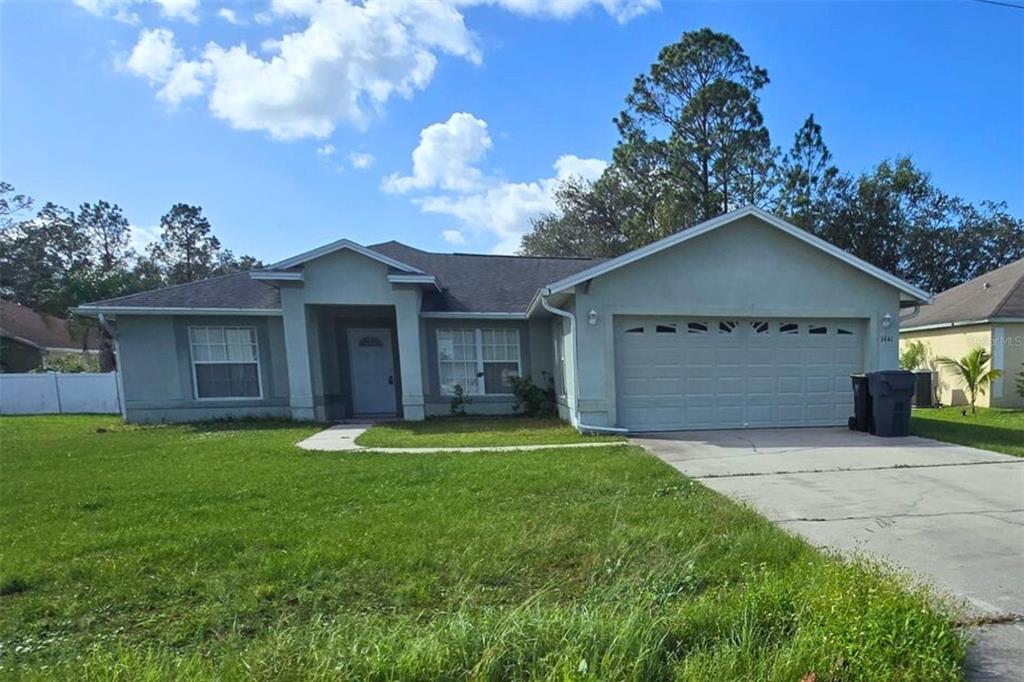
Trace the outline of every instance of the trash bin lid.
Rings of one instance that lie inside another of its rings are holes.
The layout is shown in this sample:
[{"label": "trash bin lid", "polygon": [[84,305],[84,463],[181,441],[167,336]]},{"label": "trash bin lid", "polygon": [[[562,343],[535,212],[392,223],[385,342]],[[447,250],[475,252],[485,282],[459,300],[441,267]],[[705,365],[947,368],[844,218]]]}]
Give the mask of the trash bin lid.
[{"label": "trash bin lid", "polygon": [[913,372],[902,370],[882,370],[867,374],[871,384],[872,392],[880,395],[887,394],[912,392],[916,384],[916,376]]}]

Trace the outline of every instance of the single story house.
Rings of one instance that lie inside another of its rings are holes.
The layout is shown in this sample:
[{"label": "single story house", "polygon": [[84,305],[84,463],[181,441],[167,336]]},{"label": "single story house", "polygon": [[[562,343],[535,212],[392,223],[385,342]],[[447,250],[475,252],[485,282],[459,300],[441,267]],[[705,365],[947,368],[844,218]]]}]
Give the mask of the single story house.
[{"label": "single story house", "polygon": [[553,377],[561,415],[582,429],[620,428],[634,431],[845,424],[852,408],[849,373],[897,367],[900,310],[929,302],[929,294],[756,207],[745,207],[610,260],[430,253],[394,241],[365,246],[344,239],[286,259],[258,272],[231,275],[83,305],[76,312],[95,316],[115,334],[128,421],[181,420],[271,415],[323,420],[357,417],[399,417],[411,421],[448,413],[456,384],[471,398],[470,413],[511,413],[509,375],[530,376],[538,385]]},{"label": "single story house", "polygon": [[100,344],[99,330],[94,327],[83,329],[64,319],[46,313],[42,313],[12,301],[0,299],[0,372],[11,373],[23,373],[47,368],[52,361],[60,356],[85,354],[98,367],[98,356]]},{"label": "single story house", "polygon": [[1024,259],[1021,259],[936,295],[933,304],[922,309],[920,314],[905,322],[900,335],[901,351],[912,341],[921,341],[926,346],[928,366],[936,372],[937,381],[933,384],[938,402],[945,405],[967,404],[964,388],[948,368],[944,368],[935,363],[938,357],[960,358],[973,348],[980,347],[991,353],[991,368],[1002,370],[1003,378],[995,381],[978,399],[978,405],[989,407],[1024,407],[1024,399],[1016,391],[1015,379],[1024,369]]}]

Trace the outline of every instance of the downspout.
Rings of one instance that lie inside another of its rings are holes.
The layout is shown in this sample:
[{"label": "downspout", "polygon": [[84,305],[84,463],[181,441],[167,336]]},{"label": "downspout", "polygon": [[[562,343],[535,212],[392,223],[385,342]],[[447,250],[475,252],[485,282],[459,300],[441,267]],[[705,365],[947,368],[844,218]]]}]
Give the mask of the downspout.
[{"label": "downspout", "polygon": [[106,318],[104,313],[98,313],[98,322],[101,328],[110,336],[113,341],[113,347],[115,366],[115,383],[117,390],[119,407],[121,414],[123,420],[127,421],[127,414],[125,398],[120,354],[118,337],[115,328],[110,325]]},{"label": "downspout", "polygon": [[582,423],[579,412],[580,397],[579,393],[578,346],[575,316],[567,311],[550,305],[547,299],[551,294],[550,289],[543,289],[541,293],[540,301],[543,308],[552,314],[569,320],[570,332],[573,342],[573,389],[574,395],[573,406],[570,412],[570,419],[572,426],[582,432],[609,433],[623,434],[629,431],[623,428],[595,426]]}]

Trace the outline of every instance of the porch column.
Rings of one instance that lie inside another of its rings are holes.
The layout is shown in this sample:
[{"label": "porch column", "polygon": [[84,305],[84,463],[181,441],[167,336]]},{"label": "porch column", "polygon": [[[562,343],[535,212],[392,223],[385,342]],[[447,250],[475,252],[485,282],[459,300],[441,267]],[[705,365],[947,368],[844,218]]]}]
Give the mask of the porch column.
[{"label": "porch column", "polygon": [[308,324],[302,288],[293,288],[281,287],[281,295],[289,388],[289,396],[292,418],[298,420],[311,420],[315,418],[309,354]]},{"label": "porch column", "polygon": [[410,290],[396,291],[396,322],[402,390],[403,415],[405,420],[418,421],[425,418],[421,348],[419,312],[420,314],[421,293],[418,289]]}]

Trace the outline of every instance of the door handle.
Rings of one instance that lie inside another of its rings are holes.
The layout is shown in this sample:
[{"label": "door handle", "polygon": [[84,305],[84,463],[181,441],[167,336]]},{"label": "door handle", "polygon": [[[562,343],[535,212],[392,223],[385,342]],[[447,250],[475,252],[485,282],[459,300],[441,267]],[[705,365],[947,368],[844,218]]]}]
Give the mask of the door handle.
[{"label": "door handle", "polygon": [[389,375],[388,382],[389,385],[393,385],[394,383],[394,379],[393,375]]}]

